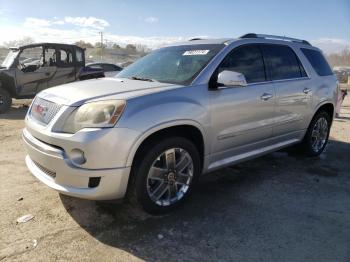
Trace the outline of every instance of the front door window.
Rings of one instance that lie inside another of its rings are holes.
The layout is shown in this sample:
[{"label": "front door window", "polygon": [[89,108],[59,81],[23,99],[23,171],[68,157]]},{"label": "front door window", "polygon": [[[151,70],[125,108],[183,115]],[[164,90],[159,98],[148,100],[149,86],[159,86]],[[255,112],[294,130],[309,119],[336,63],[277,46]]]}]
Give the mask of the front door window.
[{"label": "front door window", "polygon": [[32,48],[27,48],[23,50],[20,54],[19,59],[19,65],[18,65],[20,70],[25,73],[30,72],[34,72],[44,65],[44,62],[43,51],[42,47],[34,47]]}]

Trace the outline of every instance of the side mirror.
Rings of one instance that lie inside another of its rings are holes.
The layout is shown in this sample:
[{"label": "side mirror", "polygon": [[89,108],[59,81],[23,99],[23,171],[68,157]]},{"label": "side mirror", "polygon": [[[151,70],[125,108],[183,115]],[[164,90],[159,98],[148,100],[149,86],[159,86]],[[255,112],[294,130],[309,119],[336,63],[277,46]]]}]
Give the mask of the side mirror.
[{"label": "side mirror", "polygon": [[236,72],[232,71],[225,70],[218,74],[217,83],[220,89],[220,86],[231,87],[243,87],[247,86],[247,83],[244,75],[241,73]]}]

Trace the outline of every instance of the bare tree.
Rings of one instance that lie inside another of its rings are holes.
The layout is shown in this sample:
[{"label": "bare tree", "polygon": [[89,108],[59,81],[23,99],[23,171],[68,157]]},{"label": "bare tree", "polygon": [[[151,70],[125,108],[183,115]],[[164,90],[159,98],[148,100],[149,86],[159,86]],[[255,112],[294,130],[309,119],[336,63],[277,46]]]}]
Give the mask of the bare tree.
[{"label": "bare tree", "polygon": [[34,43],[34,39],[30,37],[23,37],[22,39],[9,41],[8,42],[4,42],[4,46],[7,47],[16,47],[30,44]]},{"label": "bare tree", "polygon": [[340,53],[336,53],[327,55],[327,59],[332,66],[332,67],[337,66],[350,66],[350,51],[349,49],[345,49]]}]

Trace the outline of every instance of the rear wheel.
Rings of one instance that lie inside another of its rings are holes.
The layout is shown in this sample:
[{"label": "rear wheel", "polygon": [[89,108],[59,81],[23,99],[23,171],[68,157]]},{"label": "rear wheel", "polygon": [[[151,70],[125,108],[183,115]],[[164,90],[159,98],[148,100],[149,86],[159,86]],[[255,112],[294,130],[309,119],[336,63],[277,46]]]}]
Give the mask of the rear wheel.
[{"label": "rear wheel", "polygon": [[132,171],[132,176],[133,180],[130,186],[130,193],[133,199],[147,212],[153,214],[163,214],[171,211],[183,203],[187,199],[191,192],[196,179],[200,171],[200,160],[198,152],[193,143],[186,139],[181,137],[171,137],[173,138],[164,139],[158,142],[154,142],[147,146],[139,156]]},{"label": "rear wheel", "polygon": [[308,156],[317,156],[321,154],[324,150],[327,144],[330,130],[331,122],[331,116],[325,111],[321,111],[315,115],[311,122],[303,141],[302,144],[304,151]]},{"label": "rear wheel", "polygon": [[0,114],[3,113],[7,112],[10,108],[12,104],[12,99],[10,95],[7,90],[0,88]]}]

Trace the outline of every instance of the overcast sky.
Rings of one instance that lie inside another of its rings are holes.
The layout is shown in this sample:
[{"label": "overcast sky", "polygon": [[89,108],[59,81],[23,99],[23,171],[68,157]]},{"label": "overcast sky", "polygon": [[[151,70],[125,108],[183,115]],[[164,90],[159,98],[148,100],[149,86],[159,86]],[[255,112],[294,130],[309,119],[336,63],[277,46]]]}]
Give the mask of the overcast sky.
[{"label": "overcast sky", "polygon": [[145,44],[151,47],[157,47],[169,42],[185,40],[191,37],[199,36],[206,37],[237,37],[249,32],[283,35],[300,38],[308,40],[324,49],[327,53],[339,51],[350,46],[350,0],[308,0],[291,0],[287,1],[267,0],[259,1],[247,0],[229,1],[211,0],[191,1],[187,0],[137,1],[107,1],[103,0],[97,1],[69,1],[65,0],[53,1],[38,1],[0,0],[0,43],[29,36],[38,41],[66,42],[71,43],[81,39],[94,43],[99,41],[99,31],[103,31],[105,39],[122,44],[132,43],[137,44]]}]

